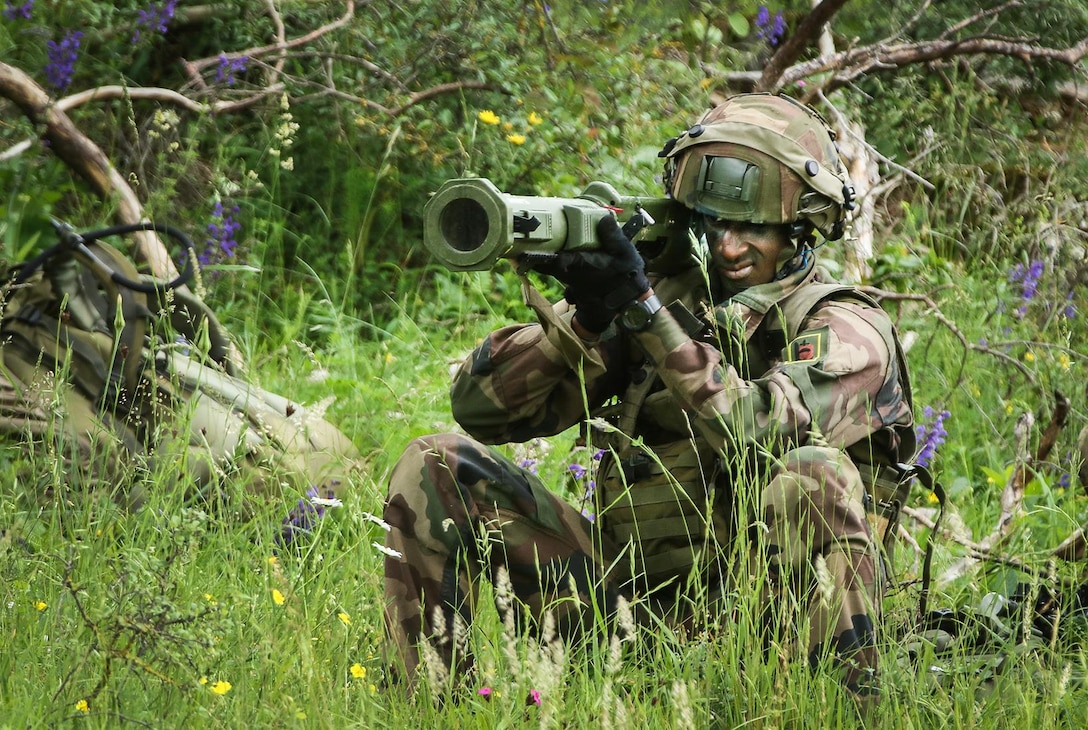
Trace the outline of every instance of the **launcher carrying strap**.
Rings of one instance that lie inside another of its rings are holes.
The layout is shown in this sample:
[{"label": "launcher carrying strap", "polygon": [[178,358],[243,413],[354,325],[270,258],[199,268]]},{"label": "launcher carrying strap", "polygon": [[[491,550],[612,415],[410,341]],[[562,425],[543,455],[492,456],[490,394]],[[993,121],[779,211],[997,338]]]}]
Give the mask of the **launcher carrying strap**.
[{"label": "launcher carrying strap", "polygon": [[926,489],[932,492],[938,503],[938,513],[926,542],[924,551],[921,581],[921,590],[919,596],[919,619],[923,621],[928,614],[928,604],[929,594],[932,582],[932,559],[935,539],[938,535],[946,504],[946,493],[940,482],[933,478],[932,474],[926,466],[915,464],[900,464],[896,466],[906,480],[915,479]]},{"label": "launcher carrying strap", "polygon": [[[101,409],[127,411],[139,382],[145,337],[152,314],[148,307],[148,295],[158,296],[180,289],[192,277],[195,255],[190,239],[174,227],[148,222],[109,227],[80,234],[67,224],[53,220],[58,242],[21,265],[3,291],[5,334],[21,337],[31,349],[40,346],[40,328],[44,326],[63,340],[60,344],[82,362],[76,381]],[[101,239],[139,231],[158,231],[180,241],[187,251],[185,268],[177,278],[165,283],[141,275],[126,257]],[[37,292],[25,290],[39,272],[45,281]],[[61,321],[72,326],[60,327]]]}]

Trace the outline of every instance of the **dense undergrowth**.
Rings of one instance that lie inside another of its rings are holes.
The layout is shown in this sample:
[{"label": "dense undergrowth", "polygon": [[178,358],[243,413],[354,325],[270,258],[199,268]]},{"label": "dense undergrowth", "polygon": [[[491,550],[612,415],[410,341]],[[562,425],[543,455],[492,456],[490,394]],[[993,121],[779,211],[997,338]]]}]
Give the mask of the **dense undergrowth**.
[{"label": "dense undergrowth", "polygon": [[[390,682],[382,644],[381,509],[387,475],[404,444],[420,434],[454,429],[447,398],[450,370],[489,330],[530,316],[510,269],[458,275],[433,267],[419,241],[426,193],[448,176],[483,174],[511,193],[570,195],[595,178],[628,192],[654,194],[658,146],[712,100],[725,70],[760,67],[775,14],[759,25],[758,3],[739,3],[727,10],[661,3],[661,16],[630,22],[633,3],[589,3],[552,15],[544,3],[374,3],[326,50],[382,62],[383,74],[362,64],[336,84],[388,110],[412,91],[468,76],[484,85],[410,107],[400,117],[317,93],[304,58],[289,66],[293,94],[274,96],[247,115],[178,114],[167,105],[119,99],[72,113],[137,185],[149,214],[193,231],[205,262],[203,292],[236,339],[250,379],[309,405],[334,397],[326,413],[363,452],[364,474],[296,550],[275,548],[284,511],[301,496],[292,489],[258,497],[238,483],[210,502],[154,479],[140,483],[147,503],[136,513],[120,507],[133,484],[122,480],[75,492],[59,454],[8,437],[0,446],[0,726],[355,727],[852,727],[857,714],[832,677],[760,649],[759,609],[748,598],[695,637],[640,630],[617,648],[604,641],[579,652],[509,633],[498,610],[486,605],[474,635],[478,673],[450,692],[427,683],[411,698]],[[1040,67],[1027,74],[1004,58],[860,79],[831,100],[866,127],[866,138],[888,158],[870,280],[908,344],[917,418],[931,465],[948,492],[943,531],[934,541],[932,608],[956,609],[969,619],[946,652],[917,636],[922,553],[937,506],[935,495],[916,487],[897,554],[896,585],[887,596],[883,702],[868,719],[872,727],[1084,727],[1088,722],[1088,661],[1080,643],[1088,624],[1074,604],[1063,604],[1054,637],[1032,631],[1031,614],[993,607],[1063,586],[1066,599],[1084,582],[1082,565],[1054,561],[1049,552],[1088,519],[1079,432],[1086,423],[1086,128],[1083,108],[1050,92],[1064,71]],[[0,23],[0,53],[48,83],[49,45],[77,26],[86,30],[69,91],[109,83],[171,86],[182,74],[164,59],[206,57],[263,43],[272,23],[247,3],[226,1],[206,24],[178,24],[165,34],[135,20],[147,3],[63,3]],[[7,266],[45,246],[50,214],[89,228],[110,219],[112,203],[101,203],[44,148],[0,162],[0,253]],[[576,501],[587,457],[562,437],[508,448]],[[1061,395],[1070,405],[1049,455],[1023,475],[1023,504],[988,558],[974,563],[972,549],[997,527],[1004,489],[1041,442]],[[1076,3],[1053,3],[1023,21],[1075,38],[1086,21]],[[208,99],[228,99],[267,80],[256,63],[208,86]],[[331,3],[279,3],[290,28],[311,27],[337,17]],[[7,148],[35,131],[5,107],[0,137]],[[859,10],[840,17],[842,37],[881,35]],[[842,248],[826,246],[820,260],[841,269]],[[781,8],[792,21],[807,2]]]}]

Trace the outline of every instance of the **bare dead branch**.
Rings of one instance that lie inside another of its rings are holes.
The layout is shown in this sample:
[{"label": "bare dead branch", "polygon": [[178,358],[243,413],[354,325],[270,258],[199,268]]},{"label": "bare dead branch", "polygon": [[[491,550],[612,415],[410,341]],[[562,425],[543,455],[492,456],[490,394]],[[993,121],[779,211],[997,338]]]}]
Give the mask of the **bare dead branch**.
[{"label": "bare dead branch", "polygon": [[1073,66],[1088,55],[1088,37],[1068,48],[1053,48],[1019,39],[1001,39],[976,37],[960,40],[945,40],[923,41],[890,45],[872,45],[840,52],[830,57],[817,58],[785,69],[776,83],[768,88],[772,90],[779,89],[819,74],[830,74],[829,78],[818,85],[825,94],[842,87],[869,72],[893,69],[915,64],[946,60],[967,55],[1000,55],[1018,58],[1024,62],[1047,61]]},{"label": "bare dead branch", "polygon": [[954,36],[961,31],[983,20],[991,18],[995,18],[1006,10],[1013,7],[1018,7],[1022,5],[1022,0],[1011,0],[1001,5],[990,8],[984,8],[974,15],[970,16],[951,26],[938,36],[938,40],[946,40]]},{"label": "bare dead branch", "polygon": [[1077,529],[1058,546],[1052,553],[1054,557],[1065,561],[1076,562],[1084,560],[1086,553],[1088,553],[1088,540],[1086,537],[1084,527]]},{"label": "bare dead branch", "polygon": [[314,90],[307,98],[330,97],[340,99],[391,117],[398,117],[417,104],[439,96],[471,89],[476,90],[486,90],[507,93],[506,89],[485,81],[459,81],[440,84],[408,95],[408,99],[396,106],[387,106],[370,99],[338,90],[328,83],[315,81],[303,78],[284,76],[294,85],[301,88],[313,88]]},{"label": "bare dead branch", "polygon": [[[991,549],[964,537],[960,534],[947,528],[942,528],[936,535],[966,549],[966,555],[964,559],[977,563],[988,562],[1007,566],[1032,576],[1041,577],[1050,573],[1026,560],[996,553]],[[921,510],[905,506],[901,508],[903,514],[927,529],[932,530],[934,526],[934,520]],[[946,582],[947,573],[939,581]],[[1053,582],[1058,582],[1056,578]]]},{"label": "bare dead branch", "polygon": [[[355,0],[346,0],[346,6],[344,14],[335,21],[315,29],[299,37],[287,40],[281,36],[274,44],[251,48],[193,61],[181,61],[187,72],[194,81],[201,78],[201,72],[206,68],[219,64],[224,56],[228,60],[235,60],[240,58],[259,59],[267,55],[273,55],[281,56],[287,50],[307,44],[323,36],[348,24],[354,16],[356,4]],[[282,25],[278,25],[278,36],[282,31]]]},{"label": "bare dead branch", "polygon": [[[33,79],[20,69],[0,62],[0,95],[10,99],[32,123],[41,127],[52,151],[71,169],[82,177],[102,199],[117,202],[116,218],[119,223],[130,224],[144,220],[142,206],[137,196],[123,176],[117,171],[101,149],[81,132],[66,114]],[[154,232],[135,233],[137,260],[147,264],[155,276],[169,280],[176,279],[178,272],[166,248]]]},{"label": "bare dead branch", "polygon": [[[1029,453],[1028,444],[1034,421],[1033,415],[1029,412],[1024,413],[1018,420],[1015,430],[1016,446],[1015,466],[1002,492],[1000,500],[1001,511],[997,521],[989,534],[977,543],[963,546],[970,548],[969,554],[955,563],[941,576],[941,582],[946,583],[966,575],[973,570],[980,561],[992,559],[998,549],[1008,541],[1016,518],[1021,512],[1025,489],[1034,473],[1035,465],[1046,460],[1053,448],[1066,422],[1070,407],[1069,399],[1059,392],[1054,393],[1055,404],[1051,419],[1041,438],[1034,455]],[[1083,545],[1078,545],[1078,537],[1076,532],[1052,553],[1055,557],[1083,554]]]},{"label": "bare dead branch", "polygon": [[819,91],[818,96],[826,109],[830,110],[830,114],[837,130],[841,130],[846,135],[851,136],[868,150],[869,154],[891,169],[899,172],[918,183],[924,188],[931,191],[936,190],[936,186],[909,168],[898,163],[883,155],[860,135],[855,132],[846,119],[830,101],[823,92]]},{"label": "bare dead branch", "polygon": [[[966,337],[952,321],[947,318],[933,299],[925,294],[894,292],[871,286],[862,286],[861,289],[878,300],[907,301],[914,301],[921,302],[927,305],[926,314],[932,316],[959,340],[965,351],[979,352],[996,358],[1018,370],[1032,387],[1042,392],[1034,376],[1026,366],[1015,358],[987,344],[968,342]],[[965,361],[961,361],[961,367],[953,381],[957,386],[962,378]]]}]

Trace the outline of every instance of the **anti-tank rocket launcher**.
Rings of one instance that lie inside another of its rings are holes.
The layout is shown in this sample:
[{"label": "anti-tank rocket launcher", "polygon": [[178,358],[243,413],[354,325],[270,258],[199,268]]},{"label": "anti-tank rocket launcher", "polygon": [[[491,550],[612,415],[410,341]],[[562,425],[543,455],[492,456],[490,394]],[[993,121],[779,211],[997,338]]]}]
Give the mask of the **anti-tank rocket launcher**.
[{"label": "anti-tank rocket launcher", "polygon": [[609,183],[593,182],[576,198],[521,196],[503,193],[487,178],[459,178],[446,181],[425,205],[424,245],[443,265],[454,271],[489,270],[502,258],[517,259],[522,268],[532,268],[534,260],[544,260],[561,251],[593,250],[599,247],[595,231],[597,222],[606,215],[615,215],[629,239],[635,242],[649,268],[667,273],[664,269],[689,264],[691,255],[688,228],[689,210],[672,199],[622,196]]}]

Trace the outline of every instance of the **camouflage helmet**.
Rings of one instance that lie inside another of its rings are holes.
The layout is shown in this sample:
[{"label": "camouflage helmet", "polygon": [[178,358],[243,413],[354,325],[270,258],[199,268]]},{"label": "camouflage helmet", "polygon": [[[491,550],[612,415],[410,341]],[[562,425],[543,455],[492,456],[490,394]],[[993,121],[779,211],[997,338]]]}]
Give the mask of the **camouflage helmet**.
[{"label": "camouflage helmet", "polygon": [[708,112],[695,125],[667,143],[659,155],[665,158],[664,193],[695,211],[720,218],[762,224],[790,224],[806,219],[828,240],[842,238],[846,210],[852,209],[854,192],[834,142],[835,133],[817,111],[785,95],[764,93],[736,95]]}]

